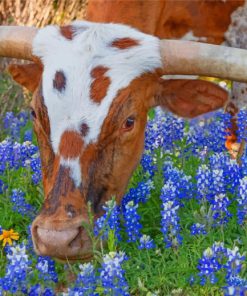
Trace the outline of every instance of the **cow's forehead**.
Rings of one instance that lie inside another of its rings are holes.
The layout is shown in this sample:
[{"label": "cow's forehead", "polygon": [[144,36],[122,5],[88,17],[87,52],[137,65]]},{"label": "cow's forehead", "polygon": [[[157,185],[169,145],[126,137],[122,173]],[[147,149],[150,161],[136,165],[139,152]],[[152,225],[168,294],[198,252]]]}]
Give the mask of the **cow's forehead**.
[{"label": "cow's forehead", "polygon": [[[111,104],[120,89],[127,87],[131,81],[145,72],[148,72],[161,67],[161,60],[159,48],[159,40],[155,37],[148,35],[142,33],[124,25],[92,23],[88,22],[74,22],[71,26],[73,32],[73,38],[66,38],[61,32],[60,27],[54,26],[49,26],[40,30],[35,38],[33,45],[33,54],[41,58],[44,66],[44,70],[42,80],[42,91],[50,122],[51,140],[55,154],[58,150],[61,137],[66,130],[71,130],[80,132],[82,126],[86,127],[84,143],[95,142],[99,136],[104,119],[106,118]],[[130,45],[122,48],[117,44],[122,41]],[[103,81],[105,92],[100,87],[100,82],[99,78]],[[93,94],[91,87],[95,87]]]}]

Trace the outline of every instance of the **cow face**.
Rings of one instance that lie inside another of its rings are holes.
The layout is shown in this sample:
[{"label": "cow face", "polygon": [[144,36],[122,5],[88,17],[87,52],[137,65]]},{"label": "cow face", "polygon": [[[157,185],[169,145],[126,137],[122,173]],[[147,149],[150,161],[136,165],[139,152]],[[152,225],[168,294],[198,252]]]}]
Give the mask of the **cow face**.
[{"label": "cow face", "polygon": [[118,25],[94,24],[84,22],[61,28],[51,26],[41,30],[35,39],[32,50],[40,62],[28,65],[11,65],[10,71],[15,80],[34,92],[31,104],[34,126],[40,148],[45,199],[41,211],[32,224],[32,235],[36,253],[44,255],[49,255],[64,260],[85,259],[91,256],[91,242],[82,222],[88,223],[87,202],[91,202],[95,218],[102,214],[102,205],[113,196],[120,202],[130,177],[142,154],[147,113],[150,107],[160,105],[181,116],[192,117],[214,110],[222,106],[227,98],[226,92],[217,86],[205,81],[179,80],[162,80],[160,70],[161,62],[157,38],[141,33],[127,27]]}]

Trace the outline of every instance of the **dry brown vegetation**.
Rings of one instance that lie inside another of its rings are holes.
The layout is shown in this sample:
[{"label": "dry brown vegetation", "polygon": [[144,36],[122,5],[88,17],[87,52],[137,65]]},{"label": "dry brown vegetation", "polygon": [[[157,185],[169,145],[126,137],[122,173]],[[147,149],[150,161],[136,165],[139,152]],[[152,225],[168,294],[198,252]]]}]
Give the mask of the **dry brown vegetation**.
[{"label": "dry brown vegetation", "polygon": [[64,24],[69,22],[75,19],[83,19],[85,14],[85,9],[87,4],[87,0],[0,0],[0,23],[4,24],[27,25],[32,26],[42,27],[48,24]]}]

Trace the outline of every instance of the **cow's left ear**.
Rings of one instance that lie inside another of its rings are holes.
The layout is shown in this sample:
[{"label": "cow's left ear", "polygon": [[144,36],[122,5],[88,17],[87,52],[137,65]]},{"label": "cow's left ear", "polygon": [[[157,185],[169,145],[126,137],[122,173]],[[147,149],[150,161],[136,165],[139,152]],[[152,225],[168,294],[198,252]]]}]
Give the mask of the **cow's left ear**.
[{"label": "cow's left ear", "polygon": [[207,81],[199,80],[193,80],[179,79],[169,80],[159,79],[158,89],[154,97],[154,101],[152,105],[156,106],[160,106],[170,111],[179,116],[186,118],[192,118],[205,113],[213,111],[222,107],[225,105],[228,99],[228,92],[215,84]]},{"label": "cow's left ear", "polygon": [[32,63],[28,64],[10,64],[8,68],[8,70],[15,81],[33,93],[37,88],[40,82],[41,77],[43,69],[42,65],[39,63]]}]

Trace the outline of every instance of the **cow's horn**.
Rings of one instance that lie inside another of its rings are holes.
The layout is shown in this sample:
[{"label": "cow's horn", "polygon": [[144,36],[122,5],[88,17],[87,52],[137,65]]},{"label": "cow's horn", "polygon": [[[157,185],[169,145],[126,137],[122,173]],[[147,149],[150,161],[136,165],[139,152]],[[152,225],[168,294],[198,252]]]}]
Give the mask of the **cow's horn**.
[{"label": "cow's horn", "polygon": [[33,57],[32,52],[32,42],[38,30],[39,29],[37,29],[33,27],[7,26],[1,26],[0,29],[0,56],[4,57],[15,58],[19,59],[32,60]]},{"label": "cow's horn", "polygon": [[196,75],[216,77],[243,82],[247,82],[247,50],[222,46],[189,41],[173,40],[161,40],[161,53],[164,66],[164,75],[167,74],[173,75],[177,74],[186,75]]}]

